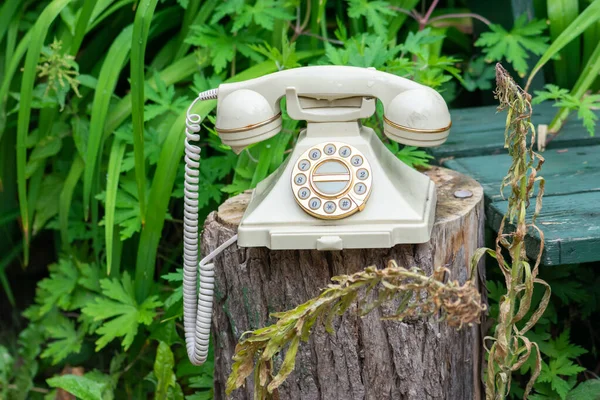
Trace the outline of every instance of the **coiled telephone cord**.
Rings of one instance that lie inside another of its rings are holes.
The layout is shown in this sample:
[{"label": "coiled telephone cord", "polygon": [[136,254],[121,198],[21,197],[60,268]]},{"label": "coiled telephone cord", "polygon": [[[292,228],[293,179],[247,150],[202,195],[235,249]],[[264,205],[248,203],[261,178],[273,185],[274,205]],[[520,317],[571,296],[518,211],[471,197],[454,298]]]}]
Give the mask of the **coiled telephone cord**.
[{"label": "coiled telephone cord", "polygon": [[[214,286],[214,264],[209,262],[237,240],[237,234],[225,242],[198,263],[199,222],[198,217],[198,197],[199,185],[200,147],[191,143],[200,141],[199,135],[201,119],[200,115],[192,113],[192,109],[198,101],[217,99],[218,89],[212,89],[207,91],[200,93],[187,110],[186,120],[185,159],[184,205],[183,240],[184,244],[183,259],[183,297],[184,327],[187,353],[192,364],[201,365],[206,361],[209,344]],[[200,288],[198,293],[197,271],[199,267],[200,273]]]}]

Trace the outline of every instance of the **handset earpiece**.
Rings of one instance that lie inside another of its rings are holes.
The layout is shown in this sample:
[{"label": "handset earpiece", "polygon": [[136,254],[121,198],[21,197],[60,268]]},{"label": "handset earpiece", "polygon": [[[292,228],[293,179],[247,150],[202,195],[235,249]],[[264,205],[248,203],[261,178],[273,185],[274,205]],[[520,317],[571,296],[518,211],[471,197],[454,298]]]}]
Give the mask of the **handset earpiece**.
[{"label": "handset earpiece", "polygon": [[388,104],[384,104],[385,111],[384,116],[384,132],[390,139],[406,145],[425,147],[438,146],[445,142],[449,134],[451,125],[450,115],[446,103],[438,92],[428,87],[421,87],[402,92],[392,99]]},{"label": "handset earpiece", "polygon": [[236,154],[240,153],[244,148],[251,144],[268,139],[280,132],[282,123],[281,112],[278,103],[273,106],[258,92],[246,89],[237,89],[218,102],[215,128],[224,144],[229,145]]}]

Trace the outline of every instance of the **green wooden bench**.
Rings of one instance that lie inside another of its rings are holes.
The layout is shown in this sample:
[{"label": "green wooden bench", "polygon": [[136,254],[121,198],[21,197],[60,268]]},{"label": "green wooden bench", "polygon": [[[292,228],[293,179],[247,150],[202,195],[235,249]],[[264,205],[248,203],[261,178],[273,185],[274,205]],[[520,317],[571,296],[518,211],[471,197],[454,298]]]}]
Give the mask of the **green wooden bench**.
[{"label": "green wooden bench", "polygon": [[[546,160],[540,173],[547,179],[542,211],[537,223],[544,233],[544,249],[541,260],[544,265],[556,265],[600,261],[600,134],[591,138],[579,121],[572,117],[558,136],[550,143],[543,156]],[[509,166],[510,159],[503,147],[506,112],[496,113],[495,106],[455,110],[451,111],[453,123],[451,134],[445,144],[433,150],[433,154],[442,165],[473,177],[483,185],[486,201],[486,215],[488,226],[497,231],[507,207],[507,202],[500,193],[500,183]],[[548,104],[534,106],[532,121],[535,125],[550,122],[557,109]],[[528,233],[528,256],[534,258],[539,252],[540,238],[536,231]],[[532,201],[531,208],[536,205]]]}]

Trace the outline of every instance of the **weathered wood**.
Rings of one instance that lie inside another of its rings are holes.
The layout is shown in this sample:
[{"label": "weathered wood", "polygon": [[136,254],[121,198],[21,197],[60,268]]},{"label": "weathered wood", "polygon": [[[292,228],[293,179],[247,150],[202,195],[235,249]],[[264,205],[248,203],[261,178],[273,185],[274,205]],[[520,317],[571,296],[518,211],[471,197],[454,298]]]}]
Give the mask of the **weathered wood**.
[{"label": "weathered wood", "polygon": [[[483,190],[477,182],[459,173],[441,168],[434,168],[427,173],[438,186],[438,201],[435,224],[430,243],[414,245],[399,245],[389,249],[370,249],[334,251],[272,251],[265,248],[239,248],[232,246],[216,260],[216,291],[213,321],[215,352],[215,399],[225,399],[224,387],[231,368],[235,346],[242,333],[274,322],[268,313],[290,309],[315,296],[328,284],[332,276],[353,273],[371,265],[382,267],[392,258],[405,267],[418,266],[430,274],[435,266],[444,266],[450,269],[452,278],[464,282],[470,274],[470,261],[473,251],[483,243]],[[357,317],[355,307],[334,322],[335,333],[327,334],[321,326],[315,327],[309,343],[302,343],[298,353],[296,369],[279,389],[279,399],[481,399],[480,373],[481,341],[479,326],[466,327],[458,331],[434,320],[415,319],[402,322],[381,320],[382,310],[376,310],[364,317]],[[201,249],[205,255],[233,235],[249,199],[248,193],[228,200],[206,219]],[[252,399],[252,379],[230,396],[234,399]],[[457,199],[453,194],[460,189],[472,191],[473,197]]]},{"label": "weathered wood", "polygon": [[[596,261],[600,260],[598,249],[600,245],[600,214],[597,209],[600,198],[600,146],[588,146],[586,147],[573,147],[557,150],[548,150],[543,153],[545,161],[541,174],[546,178],[545,192],[542,210],[538,218],[537,224],[544,232],[544,249],[541,260],[544,265],[557,265]],[[486,212],[488,224],[492,229],[497,230],[508,205],[500,193],[500,184],[504,175],[509,168],[511,160],[509,156],[505,154],[463,158],[445,161],[445,166],[470,176],[480,182],[483,187],[486,199]],[[528,232],[527,243],[527,251],[530,258],[537,257],[540,245],[540,237],[537,231],[532,229]],[[533,212],[536,201],[532,201],[529,212]],[[504,196],[508,196],[510,188],[505,188]]]},{"label": "weathered wood", "polygon": [[[431,149],[432,154],[439,159],[451,157],[469,157],[493,154],[503,154],[507,151],[503,148],[504,142],[504,133],[506,118],[506,112],[497,113],[495,106],[480,107],[454,110],[451,111],[452,123],[452,131],[447,141],[444,145]],[[549,145],[547,149],[560,149],[571,146],[588,146],[600,144],[600,135],[591,137],[575,116],[571,116],[559,134]],[[534,125],[543,124],[549,124],[558,110],[551,102],[547,102],[534,106],[532,120]],[[600,111],[595,111],[596,115],[600,116]]]}]

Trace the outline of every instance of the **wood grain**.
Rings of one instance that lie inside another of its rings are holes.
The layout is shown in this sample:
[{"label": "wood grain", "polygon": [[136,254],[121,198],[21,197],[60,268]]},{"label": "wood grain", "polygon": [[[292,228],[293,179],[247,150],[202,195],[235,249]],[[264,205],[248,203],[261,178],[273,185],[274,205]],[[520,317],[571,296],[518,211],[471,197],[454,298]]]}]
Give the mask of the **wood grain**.
[{"label": "wood grain", "polygon": [[[438,203],[431,242],[415,245],[399,245],[389,249],[371,249],[332,251],[274,251],[264,248],[239,248],[232,246],[216,260],[216,291],[213,321],[215,352],[215,399],[225,399],[224,386],[231,368],[235,345],[243,333],[273,323],[270,313],[290,309],[318,294],[335,275],[353,273],[371,265],[382,267],[392,258],[405,267],[417,266],[430,273],[435,266],[445,266],[450,269],[453,278],[464,282],[469,275],[470,259],[473,253],[483,243],[483,190],[477,182],[459,173],[441,168],[434,168],[426,173],[435,181],[438,188]],[[481,399],[480,369],[481,349],[479,327],[465,327],[459,332],[435,320],[381,321],[382,310],[376,310],[363,318],[357,317],[354,305],[349,312],[334,322],[335,333],[329,335],[320,327],[315,327],[308,343],[302,343],[298,352],[296,369],[278,391],[279,399]],[[233,235],[249,198],[247,193],[229,200],[206,219],[201,249],[205,255]],[[230,395],[232,399],[252,399],[253,380],[249,379],[246,386]],[[454,191],[471,190],[473,197],[460,199],[454,197]]]},{"label": "wood grain", "polygon": [[[537,224],[544,232],[544,249],[541,260],[544,265],[558,265],[596,261],[600,260],[598,249],[600,245],[600,190],[600,145],[553,150],[546,150],[543,154],[545,161],[541,173],[546,180],[545,191],[542,210],[538,218]],[[500,193],[500,183],[511,162],[509,155],[504,154],[462,158],[446,161],[445,165],[452,169],[468,175],[479,181],[483,185],[486,201],[486,211],[488,226],[497,231],[508,205]],[[532,259],[536,258],[540,247],[540,234],[531,228],[527,238],[527,254]],[[527,211],[531,216],[535,206],[534,200]],[[508,196],[510,188],[505,188],[504,197]]]},{"label": "wood grain", "polygon": [[[438,159],[448,158],[471,157],[494,154],[505,154],[504,143],[504,133],[506,118],[506,112],[496,112],[496,106],[485,106],[472,108],[451,110],[452,129],[447,141],[441,146],[431,149],[431,153]],[[560,149],[573,146],[586,146],[600,144],[600,134],[591,138],[581,123],[573,115],[569,119],[557,137],[549,144],[548,149]],[[533,107],[532,123],[536,126],[540,124],[549,124],[559,108],[552,107],[552,103],[546,102]],[[596,115],[600,116],[600,111],[595,111]]]}]

